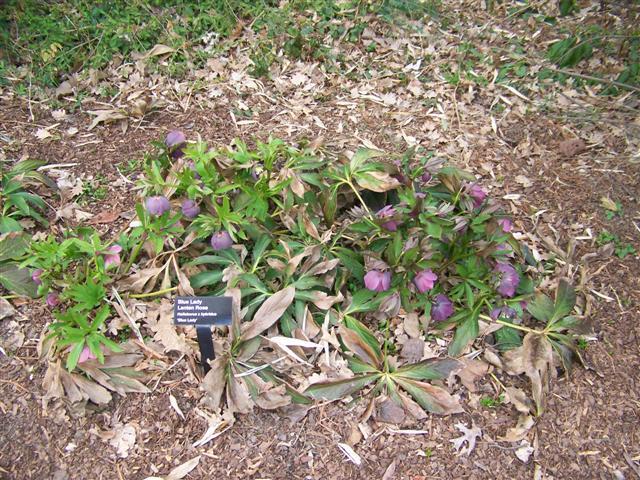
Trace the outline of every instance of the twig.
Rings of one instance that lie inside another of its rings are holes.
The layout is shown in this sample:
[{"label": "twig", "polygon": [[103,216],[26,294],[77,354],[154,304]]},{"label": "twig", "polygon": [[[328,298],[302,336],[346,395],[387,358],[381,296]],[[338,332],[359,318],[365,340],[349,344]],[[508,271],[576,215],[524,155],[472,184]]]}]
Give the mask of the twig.
[{"label": "twig", "polygon": [[629,90],[640,93],[640,88],[631,85],[616,81],[583,74],[562,69],[556,69],[549,66],[549,70],[559,73],[584,79],[598,82],[616,86],[624,89]]},{"label": "twig", "polygon": [[638,478],[640,479],[640,467],[638,467],[628,453],[625,452],[623,455],[626,461]]}]

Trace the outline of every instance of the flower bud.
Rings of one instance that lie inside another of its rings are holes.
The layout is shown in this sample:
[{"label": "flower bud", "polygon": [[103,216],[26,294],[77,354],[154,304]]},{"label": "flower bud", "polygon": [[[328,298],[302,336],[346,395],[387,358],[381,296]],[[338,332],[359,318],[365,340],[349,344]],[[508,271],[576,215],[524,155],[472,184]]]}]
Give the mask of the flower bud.
[{"label": "flower bud", "polygon": [[230,235],[227,231],[220,231],[213,234],[211,240],[211,245],[214,250],[223,250],[228,248],[233,245],[233,241]]},{"label": "flower bud", "polygon": [[59,296],[56,292],[52,292],[48,294],[46,298],[46,302],[47,306],[52,307],[53,307],[57,306],[60,302]]},{"label": "flower bud", "polygon": [[107,268],[111,265],[118,266],[121,262],[120,253],[122,250],[122,246],[115,244],[110,247],[107,250],[103,255],[105,268]]},{"label": "flower bud", "polygon": [[172,148],[184,144],[186,141],[186,137],[184,133],[178,130],[174,130],[167,134],[165,140],[165,144],[168,148]]},{"label": "flower bud", "polygon": [[198,205],[195,201],[187,199],[183,202],[181,207],[183,215],[188,219],[192,219],[196,217],[199,213],[200,209]]},{"label": "flower bud", "polygon": [[146,209],[149,214],[159,216],[161,215],[170,209],[170,205],[169,201],[166,197],[162,196],[154,196],[152,197],[148,197],[145,201],[145,205]]},{"label": "flower bud", "polygon": [[41,269],[37,269],[35,270],[34,270],[31,277],[33,281],[36,285],[41,285],[42,283],[41,276],[43,272],[43,270]]}]

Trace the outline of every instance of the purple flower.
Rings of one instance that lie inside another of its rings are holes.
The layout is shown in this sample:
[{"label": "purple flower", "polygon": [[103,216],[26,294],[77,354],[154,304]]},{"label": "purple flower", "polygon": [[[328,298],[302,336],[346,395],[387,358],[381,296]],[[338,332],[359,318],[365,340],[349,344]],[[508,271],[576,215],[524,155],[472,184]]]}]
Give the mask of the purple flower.
[{"label": "purple flower", "polygon": [[193,175],[195,179],[201,179],[201,177],[196,168],[195,162],[191,161],[188,164],[189,169],[193,172]]},{"label": "purple flower", "polygon": [[426,172],[421,175],[421,180],[423,183],[427,183],[431,181],[432,177],[431,173],[427,172]]},{"label": "purple flower", "polygon": [[480,207],[486,198],[487,194],[484,189],[475,183],[469,186],[469,194],[473,199],[473,204],[475,208]]},{"label": "purple flower", "polygon": [[228,248],[233,245],[233,241],[230,235],[227,231],[220,231],[213,234],[211,240],[211,245],[214,250],[223,250]]},{"label": "purple flower", "polygon": [[36,285],[41,285],[42,283],[41,276],[43,272],[43,270],[41,269],[37,269],[35,270],[34,270],[31,277],[33,281]]},{"label": "purple flower", "polygon": [[47,295],[46,299],[46,303],[49,307],[53,307],[57,306],[60,302],[59,296],[56,292],[52,292]]},{"label": "purple flower", "polygon": [[162,196],[154,196],[152,197],[148,197],[145,201],[145,205],[146,209],[149,214],[159,216],[161,215],[170,209],[170,205],[169,201],[166,197]]},{"label": "purple flower", "polygon": [[[395,209],[392,205],[388,205],[380,209],[376,214],[378,218],[383,219],[387,218],[392,217],[397,213]],[[399,226],[400,222],[396,220],[390,220],[380,225],[389,231],[395,232]]]},{"label": "purple flower", "polygon": [[122,246],[115,244],[110,247],[107,250],[103,255],[104,257],[104,264],[106,269],[111,265],[119,266],[121,262],[120,255],[119,255],[122,250]]},{"label": "purple flower", "polygon": [[445,294],[439,294],[435,297],[435,301],[432,305],[431,312],[431,317],[436,321],[443,321],[450,317],[453,314],[454,310],[453,304]]},{"label": "purple flower", "polygon": [[516,317],[516,311],[512,308],[508,306],[501,307],[497,307],[493,309],[490,313],[490,317],[495,320],[501,317],[507,318],[508,319],[512,319]]},{"label": "purple flower", "polygon": [[512,265],[502,262],[498,262],[494,270],[502,274],[501,276],[499,285],[497,289],[498,293],[505,297],[513,297],[515,293],[516,289],[520,282],[520,278],[518,273]]},{"label": "purple flower", "polygon": [[413,280],[416,287],[420,293],[424,293],[424,292],[433,288],[436,281],[438,277],[431,269],[426,269],[428,270],[423,270],[418,273]]},{"label": "purple flower", "polygon": [[497,221],[498,225],[502,228],[503,232],[507,233],[511,231],[513,227],[513,222],[508,218],[502,218]]},{"label": "purple flower", "polygon": [[172,148],[184,144],[186,141],[186,137],[184,133],[178,130],[174,130],[167,134],[165,140],[165,144],[168,148]]},{"label": "purple flower", "polygon": [[79,363],[83,363],[89,360],[93,360],[97,358],[91,351],[89,347],[85,346],[82,351],[79,357],[78,362]]},{"label": "purple flower", "polygon": [[380,292],[388,290],[390,286],[391,280],[391,273],[387,271],[388,272],[382,272],[378,270],[371,270],[364,276],[364,280],[365,286],[368,290]]},{"label": "purple flower", "polygon": [[183,202],[181,207],[183,215],[188,219],[192,219],[196,217],[199,213],[200,209],[198,205],[195,201],[187,199]]}]

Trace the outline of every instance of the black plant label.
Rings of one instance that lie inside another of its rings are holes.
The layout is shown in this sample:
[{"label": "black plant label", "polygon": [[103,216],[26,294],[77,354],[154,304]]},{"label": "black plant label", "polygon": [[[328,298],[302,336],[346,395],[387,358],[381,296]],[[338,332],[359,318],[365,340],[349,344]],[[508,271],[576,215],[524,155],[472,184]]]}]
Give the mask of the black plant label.
[{"label": "black plant label", "polygon": [[232,321],[232,298],[223,296],[195,296],[191,297],[176,297],[174,305],[174,324],[181,326],[209,326],[230,325]]}]

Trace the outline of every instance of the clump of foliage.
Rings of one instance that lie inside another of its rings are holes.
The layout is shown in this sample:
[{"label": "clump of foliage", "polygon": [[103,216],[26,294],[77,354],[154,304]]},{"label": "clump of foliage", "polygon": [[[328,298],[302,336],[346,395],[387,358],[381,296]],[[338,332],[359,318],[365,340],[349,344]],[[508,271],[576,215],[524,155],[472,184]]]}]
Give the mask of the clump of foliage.
[{"label": "clump of foliage", "polygon": [[[86,2],[82,1],[50,2],[39,0],[11,0],[0,7],[0,50],[6,52],[7,58],[0,59],[0,74],[12,63],[29,67],[37,83],[48,86],[57,85],[63,76],[88,68],[104,68],[117,55],[127,58],[131,53],[148,51],[158,43],[175,48],[170,72],[188,71],[190,65],[202,63],[210,55],[226,47],[224,40],[233,40],[241,27],[248,25],[265,37],[254,50],[254,74],[264,76],[281,48],[289,57],[326,60],[331,47],[325,45],[325,37],[338,38],[344,35],[348,41],[357,41],[366,25],[362,15],[373,13],[389,21],[397,21],[398,16],[413,18],[435,13],[435,2],[380,0],[373,2],[322,0],[296,0],[283,4],[273,1],[229,0],[205,0],[197,2],[185,0],[153,1],[133,3],[120,0],[108,2]],[[192,50],[194,46],[208,46],[202,50]]]},{"label": "clump of foliage", "polygon": [[[104,242],[93,229],[81,228],[31,244],[19,267],[30,268],[32,279],[56,316],[50,334],[69,371],[104,361],[106,354],[123,348],[105,333],[105,321],[113,314],[108,300],[125,295],[145,296],[175,292],[185,295],[228,295],[234,298],[234,321],[222,351],[203,380],[209,406],[218,408],[224,396],[235,411],[248,412],[256,405],[269,409],[319,398],[335,399],[371,388],[418,419],[427,411],[446,415],[462,409],[441,382],[464,366],[454,358],[414,362],[399,357],[394,330],[399,315],[421,318],[416,327],[425,334],[449,336],[448,356],[459,357],[479,338],[482,323],[488,323],[511,371],[521,367],[526,357],[543,377],[556,357],[564,367],[576,355],[575,332],[582,319],[571,315],[576,298],[569,284],[561,283],[554,303],[543,295],[534,296],[537,270],[526,247],[513,239],[513,222],[473,177],[429,153],[410,150],[399,156],[365,148],[334,158],[305,146],[294,147],[274,138],[251,147],[238,139],[229,146],[211,149],[202,141],[189,143],[182,132],[171,132],[157,154],[145,159],[145,175],[139,182],[143,197],[136,207],[137,219],[113,242]],[[304,367],[312,369],[319,363],[331,364],[331,352],[341,351],[350,371],[309,384],[277,365],[275,346]],[[159,338],[168,350],[183,349],[184,340],[165,329]],[[541,388],[533,368],[522,370],[532,378],[535,399],[541,412]],[[536,321],[547,322],[544,330],[535,330]],[[537,359],[537,352],[546,352],[545,359]]]},{"label": "clump of foliage", "polygon": [[19,162],[9,169],[0,163],[0,234],[10,232],[19,232],[23,230],[19,220],[25,218],[32,218],[45,227],[49,224],[43,215],[47,205],[40,196],[29,191],[29,187],[42,184],[55,188],[55,183],[36,169],[47,163],[39,160],[27,159]]}]

